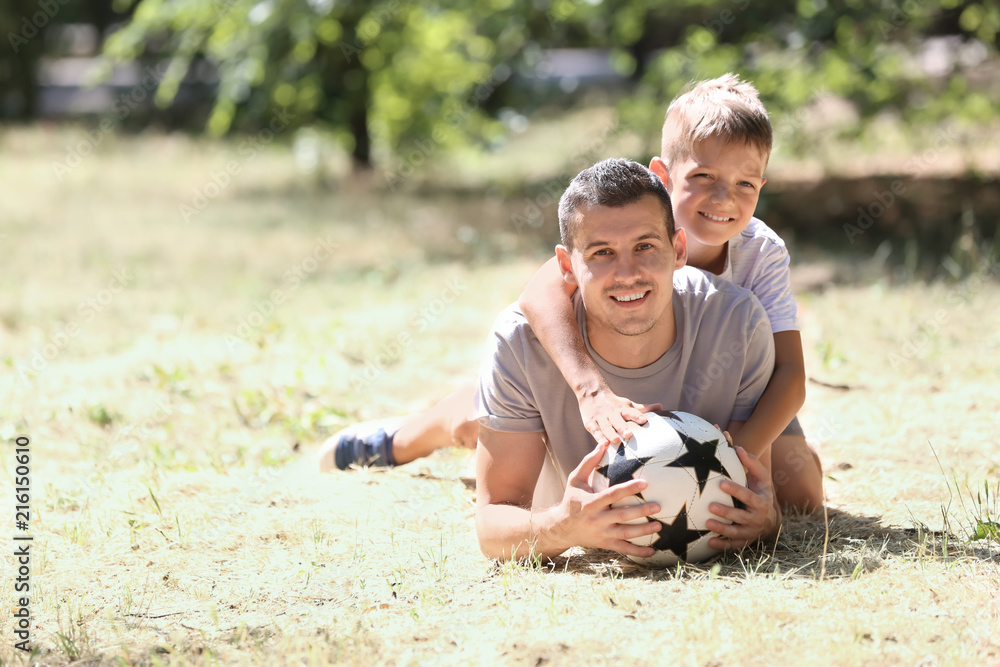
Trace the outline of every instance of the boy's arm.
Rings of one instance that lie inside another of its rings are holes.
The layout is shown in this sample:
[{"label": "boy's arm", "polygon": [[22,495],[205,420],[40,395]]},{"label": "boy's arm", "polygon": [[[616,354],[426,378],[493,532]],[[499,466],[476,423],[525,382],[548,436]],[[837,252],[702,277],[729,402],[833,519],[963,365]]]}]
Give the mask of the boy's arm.
[{"label": "boy's arm", "polygon": [[477,501],[476,528],[481,550],[488,558],[507,559],[522,559],[534,556],[554,557],[573,546],[595,547],[614,550],[627,555],[650,557],[654,552],[653,548],[637,546],[626,540],[657,532],[661,526],[655,521],[627,524],[659,511],[659,504],[647,503],[620,508],[610,508],[612,503],[642,491],[648,483],[640,478],[595,494],[588,481],[601,460],[607,446],[597,446],[570,474],[562,502],[546,510],[536,511],[531,509],[533,491],[546,454],[545,433],[519,433],[501,432],[481,427],[476,460],[477,467],[476,492]]},{"label": "boy's arm", "polygon": [[774,333],[774,369],[770,379],[753,412],[734,439],[736,443],[761,460],[766,467],[770,469],[770,446],[799,411],[804,403],[806,391],[805,373],[800,332],[793,330]]},{"label": "boy's arm", "polygon": [[639,424],[647,423],[643,412],[660,409],[661,405],[642,405],[618,396],[611,391],[599,369],[589,354],[578,327],[571,299],[576,287],[563,279],[557,260],[553,257],[540,268],[531,279],[519,299],[519,305],[534,333],[553,360],[577,397],[584,425],[599,444],[610,443],[615,444],[632,436],[629,421]]}]

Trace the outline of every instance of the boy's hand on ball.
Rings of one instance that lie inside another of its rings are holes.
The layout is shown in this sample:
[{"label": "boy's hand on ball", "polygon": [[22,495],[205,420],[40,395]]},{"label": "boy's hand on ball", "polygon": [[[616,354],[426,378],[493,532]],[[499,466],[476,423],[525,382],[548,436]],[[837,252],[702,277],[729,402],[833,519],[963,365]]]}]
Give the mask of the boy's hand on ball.
[{"label": "boy's hand on ball", "polygon": [[578,400],[583,422],[587,430],[595,439],[599,445],[608,444],[618,444],[631,438],[633,434],[631,424],[645,425],[647,419],[644,413],[662,409],[662,404],[640,404],[614,394],[610,389],[604,388],[584,395]]},{"label": "boy's hand on ball", "polygon": [[[660,511],[658,503],[647,503],[611,508],[611,504],[637,494],[648,486],[647,480],[637,479],[610,487],[600,492],[595,493],[590,481],[608,445],[603,443],[587,455],[570,475],[561,505],[561,518],[555,530],[567,547],[572,546],[592,547],[613,550],[623,554],[649,558],[655,553],[654,549],[633,544],[627,540],[655,533],[661,529],[661,523],[641,520]],[[631,524],[633,520],[641,523]]]},{"label": "boy's hand on ball", "polygon": [[729,525],[711,518],[706,523],[706,527],[722,536],[714,538],[708,543],[715,549],[740,549],[774,532],[780,520],[774,501],[774,495],[770,473],[756,457],[747,452],[740,446],[736,450],[747,474],[747,486],[745,487],[728,480],[722,482],[720,488],[744,505],[743,509],[728,506],[718,503],[713,503],[708,507],[712,513],[733,522]]}]

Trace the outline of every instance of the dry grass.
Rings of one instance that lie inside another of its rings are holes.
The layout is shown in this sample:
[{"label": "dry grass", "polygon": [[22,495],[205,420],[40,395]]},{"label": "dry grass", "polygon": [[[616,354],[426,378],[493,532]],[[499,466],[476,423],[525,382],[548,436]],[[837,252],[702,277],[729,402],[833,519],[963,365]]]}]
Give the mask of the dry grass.
[{"label": "dry grass", "polygon": [[[573,551],[551,564],[490,563],[475,547],[470,455],[450,451],[401,469],[318,476],[311,457],[324,437],[349,421],[418,410],[472,375],[491,319],[518,291],[546,250],[534,239],[510,229],[509,209],[472,200],[387,197],[358,187],[321,195],[300,184],[290,152],[277,148],[244,165],[243,174],[187,226],[177,207],[232,155],[231,147],[158,137],[140,141],[113,138],[60,183],[51,172],[73,133],[12,132],[2,136],[0,235],[6,263],[0,293],[0,338],[4,360],[0,425],[5,442],[22,433],[32,438],[34,656],[15,652],[8,618],[0,654],[3,663],[234,664],[752,664],[1000,664],[997,542],[967,540],[977,520],[997,520],[1000,290],[994,277],[952,285],[803,284],[800,291],[808,369],[814,380],[803,419],[828,469],[829,521],[790,517],[777,545],[705,565],[649,572],[609,553]],[[18,371],[72,322],[80,330],[38,374]],[[319,238],[339,246],[293,289],[284,276],[314,253]],[[92,319],[82,314],[121,267],[135,276]],[[239,343],[240,324],[278,288],[284,301]],[[13,460],[5,453],[2,495],[11,504]],[[12,585],[0,588],[0,608],[14,607]],[[437,307],[450,284],[459,296]]]}]

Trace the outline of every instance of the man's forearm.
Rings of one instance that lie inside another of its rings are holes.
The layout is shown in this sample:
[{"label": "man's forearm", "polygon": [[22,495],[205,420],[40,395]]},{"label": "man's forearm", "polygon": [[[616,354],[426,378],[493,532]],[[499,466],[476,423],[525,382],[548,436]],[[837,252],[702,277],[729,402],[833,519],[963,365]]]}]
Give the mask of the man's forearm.
[{"label": "man's forearm", "polygon": [[563,545],[557,537],[558,532],[555,517],[556,508],[534,512],[524,507],[500,504],[494,504],[479,508],[477,515],[477,533],[481,550],[488,558],[503,559],[525,559],[533,556],[552,557],[557,556],[567,549],[570,545]]}]

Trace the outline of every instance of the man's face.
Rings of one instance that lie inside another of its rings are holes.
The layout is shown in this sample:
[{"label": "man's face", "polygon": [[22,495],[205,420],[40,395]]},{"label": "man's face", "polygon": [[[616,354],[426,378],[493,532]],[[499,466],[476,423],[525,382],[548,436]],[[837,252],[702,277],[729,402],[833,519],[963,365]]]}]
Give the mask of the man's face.
[{"label": "man's face", "polygon": [[741,232],[750,222],[758,201],[761,188],[766,180],[763,175],[766,164],[765,156],[755,147],[715,137],[695,143],[691,155],[666,168],[658,157],[650,167],[664,180],[671,197],[676,225],[684,229],[693,240],[707,246],[721,246]]},{"label": "man's face", "polygon": [[610,345],[628,343],[623,337],[640,337],[648,334],[659,335],[665,329],[673,336],[672,279],[675,270],[683,266],[686,255],[683,232],[677,232],[672,243],[667,237],[664,209],[659,199],[650,193],[634,203],[619,207],[589,206],[577,211],[581,218],[577,226],[571,252],[562,246],[557,247],[557,255],[566,280],[576,284],[581,292],[588,319],[588,332],[592,345],[610,362],[614,355],[598,349],[602,341]]}]

